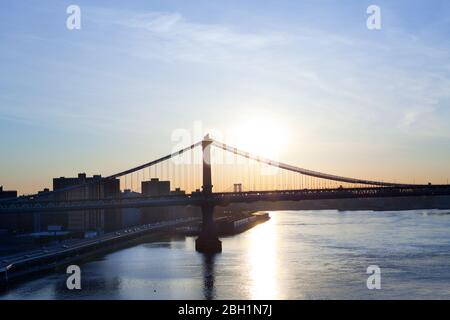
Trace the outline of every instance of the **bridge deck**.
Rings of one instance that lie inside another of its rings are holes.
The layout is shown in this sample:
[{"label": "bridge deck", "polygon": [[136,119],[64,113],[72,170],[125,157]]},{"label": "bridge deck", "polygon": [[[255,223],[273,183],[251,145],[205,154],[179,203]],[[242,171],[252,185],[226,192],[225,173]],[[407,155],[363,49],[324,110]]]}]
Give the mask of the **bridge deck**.
[{"label": "bridge deck", "polygon": [[111,198],[103,199],[59,201],[45,200],[38,198],[28,199],[20,199],[13,201],[4,201],[0,202],[0,214],[15,213],[50,212],[55,212],[60,213],[69,211],[103,209],[131,208],[177,206],[185,206],[189,205],[198,206],[205,204],[223,206],[232,203],[254,202],[261,201],[291,201],[333,199],[358,198],[400,197],[411,196],[427,196],[450,195],[450,185],[442,185],[406,186],[385,187],[349,188],[327,189],[279,190],[269,191],[262,191],[218,193],[213,193],[207,196],[201,193],[194,193],[186,195],[176,195],[161,197],[148,197],[144,196],[129,198]]}]

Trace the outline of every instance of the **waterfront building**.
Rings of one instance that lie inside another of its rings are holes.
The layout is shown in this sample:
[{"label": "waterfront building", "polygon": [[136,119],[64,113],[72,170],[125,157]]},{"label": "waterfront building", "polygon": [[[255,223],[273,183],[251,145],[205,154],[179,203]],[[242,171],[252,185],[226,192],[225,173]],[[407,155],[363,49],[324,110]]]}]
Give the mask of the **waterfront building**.
[{"label": "waterfront building", "polygon": [[[75,200],[99,199],[111,197],[120,197],[120,181],[117,179],[106,179],[101,177],[101,175],[95,175],[92,177],[87,177],[85,173],[81,173],[76,177],[69,178],[63,177],[53,179],[53,190],[58,192],[54,194],[55,199],[64,201]],[[83,235],[94,232],[100,234],[106,231],[112,231],[120,227],[120,210],[116,209],[97,209],[93,210],[73,211],[67,214],[68,219],[67,226],[68,230]],[[85,184],[84,186],[73,189],[68,187]],[[66,192],[61,190],[69,188]]]}]

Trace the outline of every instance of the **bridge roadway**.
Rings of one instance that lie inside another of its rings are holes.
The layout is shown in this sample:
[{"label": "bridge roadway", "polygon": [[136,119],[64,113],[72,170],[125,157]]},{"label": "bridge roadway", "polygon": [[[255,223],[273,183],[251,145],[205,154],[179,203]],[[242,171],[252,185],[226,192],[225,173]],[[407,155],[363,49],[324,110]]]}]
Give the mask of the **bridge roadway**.
[{"label": "bridge roadway", "polygon": [[159,197],[107,198],[108,199],[86,200],[54,201],[35,199],[18,199],[14,201],[4,201],[0,202],[0,214],[9,214],[40,212],[62,212],[82,210],[126,208],[156,207],[173,206],[186,206],[188,205],[199,206],[207,204],[218,206],[225,206],[231,203],[245,203],[261,201],[290,201],[357,198],[405,197],[408,196],[429,196],[450,195],[450,185],[406,185],[404,186],[355,188],[321,189],[284,190],[268,191],[253,191],[234,193],[213,193],[207,196],[202,193],[194,193],[186,195],[174,195]]},{"label": "bridge roadway", "polygon": [[187,218],[131,227],[102,235],[91,239],[73,239],[65,240],[59,243],[53,244],[36,249],[21,252],[11,255],[0,257],[0,283],[32,273],[54,268],[83,258],[85,254],[94,254],[100,250],[105,249],[116,244],[125,242],[142,236],[176,227],[188,225],[200,222],[199,218]]}]

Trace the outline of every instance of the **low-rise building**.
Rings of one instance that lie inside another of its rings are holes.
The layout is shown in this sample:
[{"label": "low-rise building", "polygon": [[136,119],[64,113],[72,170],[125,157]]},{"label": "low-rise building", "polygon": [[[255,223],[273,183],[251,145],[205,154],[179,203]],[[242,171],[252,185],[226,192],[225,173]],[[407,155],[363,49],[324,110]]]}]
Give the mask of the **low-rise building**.
[{"label": "low-rise building", "polygon": [[[140,208],[122,208],[121,211],[121,228],[125,228],[129,227],[136,226],[142,223],[142,209]],[[134,192],[126,188],[122,194],[122,197],[131,198],[139,197],[143,196],[140,193]]]},{"label": "low-rise building", "polygon": [[145,196],[165,196],[170,194],[170,181],[161,181],[157,178],[153,178],[149,181],[142,181],[141,186],[142,194]]},{"label": "low-rise building", "polygon": [[12,199],[17,198],[17,191],[9,191],[3,190],[3,186],[0,186],[0,199]]}]

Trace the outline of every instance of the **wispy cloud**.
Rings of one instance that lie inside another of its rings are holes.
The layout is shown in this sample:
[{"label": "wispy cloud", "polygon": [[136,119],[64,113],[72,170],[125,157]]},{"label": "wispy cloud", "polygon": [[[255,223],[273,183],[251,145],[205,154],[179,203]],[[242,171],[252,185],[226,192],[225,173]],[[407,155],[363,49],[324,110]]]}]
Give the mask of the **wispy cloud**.
[{"label": "wispy cloud", "polygon": [[182,61],[200,63],[216,63],[225,61],[239,63],[240,59],[246,59],[248,54],[260,55],[261,51],[268,50],[288,44],[290,40],[289,34],[285,32],[269,30],[251,31],[231,25],[224,24],[196,22],[189,19],[177,12],[162,12],[156,11],[138,12],[98,8],[91,8],[89,18],[92,23],[99,25],[104,29],[114,29],[118,36],[123,36],[123,42],[127,43],[126,51],[136,57],[146,59],[159,59],[165,61]]},{"label": "wispy cloud", "polygon": [[139,14],[133,17],[118,20],[117,23],[129,28],[142,29],[148,31],[150,35],[158,37],[162,40],[168,40],[179,43],[188,43],[205,46],[214,45],[229,47],[248,49],[263,49],[268,46],[284,43],[286,39],[284,35],[280,33],[254,33],[238,31],[228,26],[217,24],[206,24],[190,22],[179,13],[171,13],[152,12],[145,14]]}]

